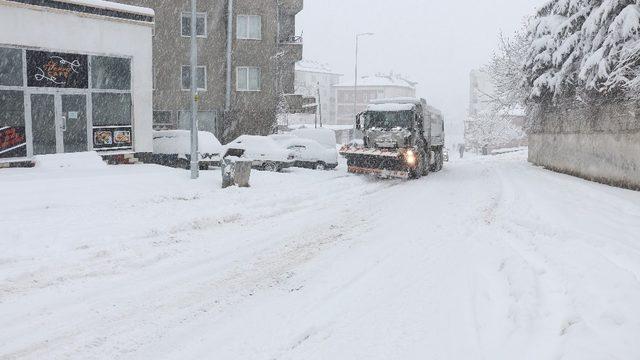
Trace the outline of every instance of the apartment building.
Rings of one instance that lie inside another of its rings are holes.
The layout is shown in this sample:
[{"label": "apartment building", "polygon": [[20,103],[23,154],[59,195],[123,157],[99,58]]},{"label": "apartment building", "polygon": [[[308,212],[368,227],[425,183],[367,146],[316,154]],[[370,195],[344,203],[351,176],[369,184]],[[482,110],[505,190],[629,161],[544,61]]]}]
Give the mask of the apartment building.
[{"label": "apartment building", "polygon": [[339,84],[342,74],[335,73],[328,65],[310,60],[302,60],[296,64],[295,71],[295,92],[306,97],[313,97],[320,106],[317,110],[318,114],[321,118],[323,124],[333,125],[337,124],[336,107],[336,96],[332,86]]},{"label": "apartment building", "polygon": [[[275,124],[278,101],[294,91],[295,63],[302,59],[302,39],[295,34],[295,16],[303,9],[303,0],[198,0],[196,26],[198,49],[198,66],[195,77],[199,88],[199,129],[212,132],[223,142],[230,141],[240,134],[268,134]],[[190,129],[190,25],[190,0],[119,0],[125,3],[153,8],[156,14],[153,40],[154,108],[154,127],[168,129]],[[231,69],[231,81],[227,82],[227,69]]]},{"label": "apartment building", "polygon": [[410,97],[416,97],[416,87],[417,83],[409,80],[398,74],[392,72],[389,74],[377,74],[373,76],[364,76],[358,80],[357,95],[357,101],[353,80],[334,85],[336,104],[337,125],[351,125],[355,123],[354,106],[354,101],[356,104],[356,113],[366,110],[370,100],[385,98]]}]

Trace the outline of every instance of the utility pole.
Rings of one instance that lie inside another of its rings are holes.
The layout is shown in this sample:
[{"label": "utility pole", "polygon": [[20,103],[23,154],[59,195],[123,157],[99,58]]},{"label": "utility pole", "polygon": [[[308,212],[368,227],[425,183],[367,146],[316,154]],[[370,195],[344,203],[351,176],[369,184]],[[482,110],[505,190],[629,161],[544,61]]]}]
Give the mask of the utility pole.
[{"label": "utility pole", "polygon": [[322,118],[322,103],[321,99],[320,82],[318,82],[317,85],[317,103],[318,103],[317,112],[319,119],[321,129],[323,127]]},{"label": "utility pole", "polygon": [[191,171],[191,179],[197,179],[199,176],[199,165],[198,142],[198,122],[197,113],[198,109],[197,76],[197,23],[197,16],[196,12],[197,0],[191,0],[191,43],[190,66],[191,98]]},{"label": "utility pole", "polygon": [[354,94],[354,120],[357,116],[357,98],[358,78],[358,58],[359,42],[359,38],[362,36],[370,36],[375,35],[372,33],[360,33],[356,35],[355,57],[355,73]]}]

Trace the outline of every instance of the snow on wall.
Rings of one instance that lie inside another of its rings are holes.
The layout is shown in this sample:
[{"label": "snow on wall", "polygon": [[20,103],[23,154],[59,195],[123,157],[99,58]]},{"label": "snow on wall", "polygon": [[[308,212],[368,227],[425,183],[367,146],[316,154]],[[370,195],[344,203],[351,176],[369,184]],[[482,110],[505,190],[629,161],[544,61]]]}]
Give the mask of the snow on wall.
[{"label": "snow on wall", "polygon": [[534,118],[529,137],[529,161],[534,164],[546,167],[553,170],[574,175],[591,180],[640,190],[640,116],[640,103],[629,102],[618,104],[602,104],[587,106],[564,106],[557,108],[540,108]]}]

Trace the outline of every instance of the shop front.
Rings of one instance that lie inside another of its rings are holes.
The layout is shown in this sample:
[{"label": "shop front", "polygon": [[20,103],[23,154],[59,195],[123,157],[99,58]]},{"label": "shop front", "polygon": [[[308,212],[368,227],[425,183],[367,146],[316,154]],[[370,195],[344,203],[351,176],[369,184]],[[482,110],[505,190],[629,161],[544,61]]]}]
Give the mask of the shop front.
[{"label": "shop front", "polygon": [[[87,51],[64,51],[64,43],[49,42],[48,46],[32,46],[16,41],[12,43],[0,37],[0,160],[30,158],[36,155],[90,151],[111,152],[151,152],[151,79],[150,28],[148,46],[149,53],[142,56],[136,51],[126,51],[131,45],[115,49],[111,45],[100,49],[93,44],[87,47]],[[51,16],[72,16],[68,11],[60,13],[56,10]],[[109,22],[111,26],[112,20],[97,16],[94,21]],[[136,29],[122,24],[123,30]],[[148,75],[143,63],[148,65]],[[84,23],[92,19],[81,19]],[[140,142],[135,142],[137,137],[141,138]],[[20,9],[28,12],[32,9]],[[73,31],[72,27],[66,31]]]}]

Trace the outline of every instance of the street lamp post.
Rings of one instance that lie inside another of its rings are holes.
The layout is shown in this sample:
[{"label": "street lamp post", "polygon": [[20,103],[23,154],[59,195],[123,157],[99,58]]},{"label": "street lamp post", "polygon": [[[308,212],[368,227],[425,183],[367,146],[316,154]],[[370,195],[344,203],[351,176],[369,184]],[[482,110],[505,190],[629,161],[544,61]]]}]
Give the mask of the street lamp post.
[{"label": "street lamp post", "polygon": [[191,43],[190,66],[191,96],[191,162],[190,166],[191,170],[191,179],[197,179],[199,175],[198,136],[197,101],[198,101],[197,86],[197,23],[196,6],[197,0],[191,0]]},{"label": "street lamp post", "polygon": [[355,57],[355,72],[354,93],[354,120],[357,116],[357,103],[358,71],[358,58],[359,42],[359,38],[362,36],[370,36],[375,35],[372,33],[360,33],[356,35]]}]

